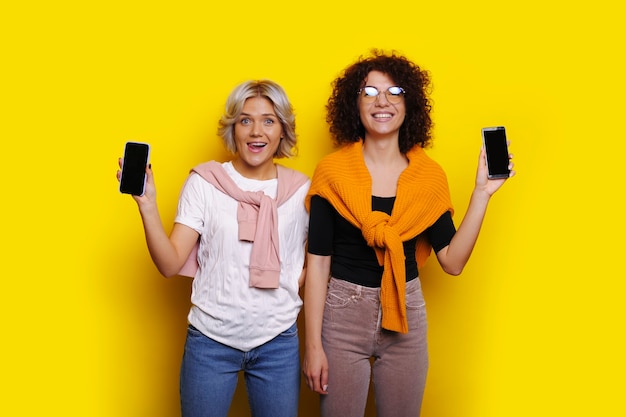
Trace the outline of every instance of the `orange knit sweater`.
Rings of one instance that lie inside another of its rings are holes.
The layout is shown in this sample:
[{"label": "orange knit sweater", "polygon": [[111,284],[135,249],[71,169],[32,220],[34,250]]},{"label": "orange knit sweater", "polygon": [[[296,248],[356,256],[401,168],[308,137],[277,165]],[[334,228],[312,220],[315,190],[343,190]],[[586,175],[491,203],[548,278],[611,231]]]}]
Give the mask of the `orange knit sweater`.
[{"label": "orange knit sweater", "polygon": [[[403,242],[419,235],[436,221],[445,211],[452,211],[452,207],[446,175],[442,168],[428,156],[421,147],[415,147],[406,154],[410,164],[399,177],[396,198],[391,216],[379,211],[372,211],[371,205],[372,189],[372,180],[364,161],[361,141],[346,146],[324,157],[316,168],[306,200],[307,209],[309,209],[311,196],[318,195],[328,200],[342,216],[361,231],[368,245],[374,248],[380,265],[384,267],[381,286],[382,326],[386,329],[402,333],[408,333],[406,312],[405,287],[406,283]],[[426,236],[422,235],[417,239],[416,256],[418,266],[423,265],[432,250]]]}]

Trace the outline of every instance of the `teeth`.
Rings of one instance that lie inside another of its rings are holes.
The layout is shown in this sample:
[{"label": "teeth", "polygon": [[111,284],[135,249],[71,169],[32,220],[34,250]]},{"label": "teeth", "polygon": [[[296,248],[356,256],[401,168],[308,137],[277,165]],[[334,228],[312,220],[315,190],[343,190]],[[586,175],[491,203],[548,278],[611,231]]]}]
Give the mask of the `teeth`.
[{"label": "teeth", "polygon": [[393,117],[389,114],[374,114],[373,117],[376,118],[390,118]]},{"label": "teeth", "polygon": [[261,148],[266,146],[266,143],[251,143],[248,145],[255,147]]}]

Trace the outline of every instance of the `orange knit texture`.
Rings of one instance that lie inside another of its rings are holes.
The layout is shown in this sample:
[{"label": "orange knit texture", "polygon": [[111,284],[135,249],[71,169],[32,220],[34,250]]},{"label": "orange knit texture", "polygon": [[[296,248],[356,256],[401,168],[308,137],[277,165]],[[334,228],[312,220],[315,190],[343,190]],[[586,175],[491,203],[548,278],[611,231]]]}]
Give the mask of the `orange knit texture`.
[{"label": "orange knit texture", "polygon": [[[329,201],[342,217],[361,230],[367,244],[375,249],[378,261],[384,268],[381,285],[382,328],[402,333],[408,333],[405,295],[406,275],[403,242],[419,235],[430,226],[445,212],[453,210],[446,175],[442,168],[426,154],[423,148],[415,147],[406,154],[410,164],[402,173],[398,181],[396,198],[391,216],[383,212],[373,211],[371,205],[372,191],[372,180],[364,161],[361,141],[343,147],[322,159],[315,170],[306,200],[307,209],[310,209],[310,197],[317,194]],[[418,266],[422,266],[431,252],[431,246],[424,235],[418,237],[416,255]]]}]

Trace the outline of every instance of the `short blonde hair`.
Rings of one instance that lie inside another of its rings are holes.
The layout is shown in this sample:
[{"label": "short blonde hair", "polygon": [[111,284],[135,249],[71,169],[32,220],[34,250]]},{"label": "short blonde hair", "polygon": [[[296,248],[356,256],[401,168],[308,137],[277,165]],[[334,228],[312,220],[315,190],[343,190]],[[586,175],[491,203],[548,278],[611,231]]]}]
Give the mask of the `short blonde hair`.
[{"label": "short blonde hair", "polygon": [[251,80],[243,83],[234,88],[227,100],[224,113],[219,120],[218,129],[218,135],[223,139],[226,149],[234,155],[237,151],[234,135],[235,125],[243,110],[244,103],[248,98],[257,97],[263,97],[269,100],[272,104],[283,129],[283,136],[278,148],[274,157],[279,158],[289,157],[297,155],[295,125],[295,114],[288,98],[283,88],[278,84],[270,80]]}]

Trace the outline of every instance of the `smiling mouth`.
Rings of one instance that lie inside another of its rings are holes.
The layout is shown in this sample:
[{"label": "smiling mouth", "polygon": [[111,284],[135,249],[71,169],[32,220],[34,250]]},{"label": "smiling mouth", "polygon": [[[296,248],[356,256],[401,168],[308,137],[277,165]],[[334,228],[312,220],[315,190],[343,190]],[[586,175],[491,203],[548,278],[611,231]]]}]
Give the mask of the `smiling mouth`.
[{"label": "smiling mouth", "polygon": [[387,113],[385,114],[376,114],[372,115],[373,118],[378,119],[388,119],[392,118],[392,115]]},{"label": "smiling mouth", "polygon": [[256,142],[251,142],[253,143],[248,143],[248,146],[252,148],[259,149],[261,149],[268,145],[266,143]]}]

